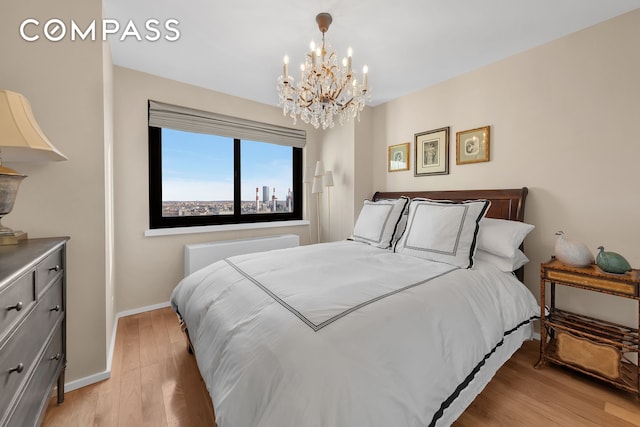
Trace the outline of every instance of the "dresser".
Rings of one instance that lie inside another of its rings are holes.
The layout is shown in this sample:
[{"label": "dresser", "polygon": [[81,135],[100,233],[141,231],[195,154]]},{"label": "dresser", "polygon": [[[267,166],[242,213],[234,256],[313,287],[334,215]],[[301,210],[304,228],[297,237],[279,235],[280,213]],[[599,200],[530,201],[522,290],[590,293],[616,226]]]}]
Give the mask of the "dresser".
[{"label": "dresser", "polygon": [[57,383],[57,400],[60,404],[64,398],[64,376],[66,364],[66,291],[65,268],[67,238],[27,239],[16,245],[0,246],[0,426],[38,426],[41,422],[53,388]]}]

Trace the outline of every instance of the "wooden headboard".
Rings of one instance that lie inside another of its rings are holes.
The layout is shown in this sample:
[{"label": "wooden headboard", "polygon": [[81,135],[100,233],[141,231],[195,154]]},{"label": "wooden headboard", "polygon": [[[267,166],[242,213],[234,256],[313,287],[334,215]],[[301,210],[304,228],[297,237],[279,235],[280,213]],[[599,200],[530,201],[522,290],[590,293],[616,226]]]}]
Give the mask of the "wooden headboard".
[{"label": "wooden headboard", "polygon": [[373,196],[373,201],[384,199],[393,199],[405,196],[412,198],[419,197],[438,200],[444,200],[461,201],[477,199],[486,199],[491,201],[491,205],[487,213],[487,217],[511,220],[520,222],[524,221],[524,214],[525,202],[528,191],[526,187],[518,189],[467,190],[439,191],[420,191],[398,192],[376,192]]},{"label": "wooden headboard", "polygon": [[[525,202],[528,191],[526,187],[518,189],[467,190],[437,191],[384,192],[376,192],[373,196],[373,201],[381,199],[393,199],[405,196],[412,198],[419,197],[438,200],[444,200],[461,201],[479,199],[486,199],[491,201],[490,207],[486,215],[487,217],[524,222],[524,214]],[[524,266],[514,272],[520,281],[524,281]]]}]

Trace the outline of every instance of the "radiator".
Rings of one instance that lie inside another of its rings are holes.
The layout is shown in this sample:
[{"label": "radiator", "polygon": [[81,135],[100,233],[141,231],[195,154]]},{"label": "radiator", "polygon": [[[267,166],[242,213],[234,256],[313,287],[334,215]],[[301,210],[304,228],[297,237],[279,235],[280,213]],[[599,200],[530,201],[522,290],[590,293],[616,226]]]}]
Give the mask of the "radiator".
[{"label": "radiator", "polygon": [[237,255],[260,252],[299,246],[299,236],[288,234],[286,235],[281,235],[256,238],[224,241],[196,244],[185,245],[184,250],[184,271],[185,277],[190,274],[216,261]]}]

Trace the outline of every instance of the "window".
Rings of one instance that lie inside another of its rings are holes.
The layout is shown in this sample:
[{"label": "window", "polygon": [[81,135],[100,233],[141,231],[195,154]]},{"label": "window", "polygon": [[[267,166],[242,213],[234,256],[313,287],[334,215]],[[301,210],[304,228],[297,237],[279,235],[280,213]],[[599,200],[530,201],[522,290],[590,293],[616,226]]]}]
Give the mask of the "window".
[{"label": "window", "polygon": [[302,147],[306,138],[304,131],[280,127],[149,101],[149,160],[150,228],[161,228],[292,220],[302,219]]}]

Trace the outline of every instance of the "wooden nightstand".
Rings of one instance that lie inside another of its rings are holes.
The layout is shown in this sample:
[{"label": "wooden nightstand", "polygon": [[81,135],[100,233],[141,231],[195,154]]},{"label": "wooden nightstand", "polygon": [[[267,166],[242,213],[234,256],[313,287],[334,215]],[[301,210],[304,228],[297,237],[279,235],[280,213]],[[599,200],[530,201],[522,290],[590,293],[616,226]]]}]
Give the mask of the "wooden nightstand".
[{"label": "wooden nightstand", "polygon": [[[632,328],[556,308],[555,284],[609,294],[638,301],[640,315],[640,270],[635,269],[625,274],[612,274],[603,272],[599,267],[593,265],[583,268],[570,267],[555,259],[541,265],[540,296],[541,300],[540,357],[535,368],[541,368],[548,361],[565,366],[606,381],[620,388],[640,395],[640,370],[636,364],[639,351],[639,342],[640,316],[638,328]],[[545,292],[547,283],[550,288],[550,306],[547,314],[545,308]]]}]

